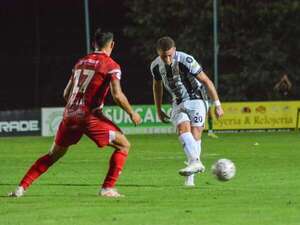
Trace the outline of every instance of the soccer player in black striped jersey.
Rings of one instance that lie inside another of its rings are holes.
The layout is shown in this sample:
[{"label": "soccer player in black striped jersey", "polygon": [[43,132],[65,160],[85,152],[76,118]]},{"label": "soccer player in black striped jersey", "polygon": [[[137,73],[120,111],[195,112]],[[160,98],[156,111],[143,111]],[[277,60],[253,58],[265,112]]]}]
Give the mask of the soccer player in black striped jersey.
[{"label": "soccer player in black striped jersey", "polygon": [[[151,64],[151,73],[153,77],[153,90],[154,100],[157,110],[158,116],[162,122],[166,122],[170,119],[176,128],[185,153],[187,158],[187,166],[179,171],[179,174],[186,177],[185,186],[194,186],[194,173],[204,172],[205,168],[200,160],[201,148],[201,137],[205,122],[206,115],[208,108],[206,91],[215,106],[215,114],[218,119],[224,114],[215,86],[205,73],[202,68],[192,56],[180,51],[176,51],[175,43],[173,39],[169,37],[162,37],[157,41],[156,48],[158,56]],[[172,109],[171,118],[163,112],[161,107],[163,94],[163,85],[172,97]]]}]

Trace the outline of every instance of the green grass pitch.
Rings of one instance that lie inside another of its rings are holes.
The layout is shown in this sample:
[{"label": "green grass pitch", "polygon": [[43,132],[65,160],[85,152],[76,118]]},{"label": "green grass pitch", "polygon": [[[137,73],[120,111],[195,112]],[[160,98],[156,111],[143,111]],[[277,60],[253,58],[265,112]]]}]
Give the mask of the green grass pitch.
[{"label": "green grass pitch", "polygon": [[[207,169],[205,173],[196,176],[196,188],[184,188],[183,183],[183,177],[178,176],[178,170],[183,167],[184,155],[176,135],[143,135],[127,136],[133,145],[128,160],[117,187],[127,197],[120,199],[107,199],[97,196],[98,188],[106,173],[108,162],[112,149],[108,148],[100,150],[87,138],[83,138],[78,145],[72,147],[62,159],[36,182],[31,187],[23,198],[15,199],[6,197],[7,193],[15,188],[17,184],[33,161],[46,152],[52,142],[52,138],[31,137],[5,138],[0,138],[0,225],[7,225],[161,225],[300,225],[300,134],[296,132],[267,133],[250,133],[220,134],[218,139],[209,139],[204,133],[202,160]],[[235,162],[237,169],[237,176],[229,182],[218,182],[212,175],[210,169],[213,162],[220,158],[229,158]]]}]

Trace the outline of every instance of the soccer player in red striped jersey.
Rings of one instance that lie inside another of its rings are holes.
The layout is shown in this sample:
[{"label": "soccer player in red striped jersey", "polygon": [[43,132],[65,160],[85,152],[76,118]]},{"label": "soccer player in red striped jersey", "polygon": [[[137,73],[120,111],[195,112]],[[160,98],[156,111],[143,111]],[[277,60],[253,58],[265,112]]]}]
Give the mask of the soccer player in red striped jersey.
[{"label": "soccer player in red striped jersey", "polygon": [[10,193],[9,196],[16,197],[21,197],[33,182],[44,173],[60,158],[67,152],[69,146],[77,143],[84,134],[94,141],[98,147],[110,146],[115,149],[111,157],[107,174],[98,194],[106,197],[118,197],[122,196],[115,188],[116,182],[122,170],[126,160],[130,146],[130,143],[120,129],[111,121],[102,114],[102,110],[105,99],[110,89],[114,102],[127,112],[135,126],[142,122],[139,114],[134,112],[126,97],[122,91],[120,83],[121,75],[121,71],[120,67],[110,56],[114,46],[113,34],[109,32],[104,32],[97,28],[94,38],[95,51],[87,55],[79,60],[74,67],[73,72],[64,91],[64,97],[67,102],[62,119],[53,144],[48,154],[41,157],[34,163],[24,176],[16,190]]}]

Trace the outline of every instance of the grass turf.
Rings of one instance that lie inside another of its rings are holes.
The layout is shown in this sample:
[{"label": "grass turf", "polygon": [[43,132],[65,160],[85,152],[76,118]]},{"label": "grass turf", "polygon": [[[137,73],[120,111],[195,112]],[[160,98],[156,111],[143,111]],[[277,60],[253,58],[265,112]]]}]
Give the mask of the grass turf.
[{"label": "grass turf", "polygon": [[[196,176],[196,188],[184,188],[183,183],[183,178],[178,175],[177,171],[184,166],[184,155],[176,135],[145,135],[127,136],[133,145],[128,160],[117,186],[120,192],[127,197],[120,199],[107,199],[96,196],[100,184],[105,176],[109,159],[112,149],[108,148],[99,151],[88,138],[83,138],[78,145],[71,147],[67,155],[31,186],[24,197],[16,199],[6,197],[7,192],[13,190],[28,168],[40,155],[45,153],[52,142],[52,138],[31,137],[5,138],[0,138],[0,225],[7,225],[72,225],[108,225],[112,224],[129,225],[174,225],[178,224],[225,225],[300,225],[300,163],[300,142],[299,133],[254,133],[220,134],[220,139],[209,139],[204,133],[202,160],[208,170],[203,174]],[[211,174],[210,169],[211,163],[220,158],[228,158],[233,160],[237,167],[237,176],[229,182],[218,182]]]}]

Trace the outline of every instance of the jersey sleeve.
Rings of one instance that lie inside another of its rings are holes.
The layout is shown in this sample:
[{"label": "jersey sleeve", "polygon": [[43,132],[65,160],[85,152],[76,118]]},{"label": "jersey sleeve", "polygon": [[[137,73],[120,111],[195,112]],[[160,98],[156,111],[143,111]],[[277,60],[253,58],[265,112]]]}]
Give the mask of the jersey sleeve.
[{"label": "jersey sleeve", "polygon": [[159,70],[159,66],[157,63],[156,66],[153,62],[150,67],[151,74],[153,78],[153,79],[158,80],[156,81],[162,80],[161,74],[160,74]]},{"label": "jersey sleeve", "polygon": [[182,57],[182,62],[188,70],[191,75],[196,76],[201,72],[203,71],[202,67],[201,66],[193,57],[193,56],[186,54],[185,53]]},{"label": "jersey sleeve", "polygon": [[121,80],[121,75],[122,75],[120,66],[115,62],[112,62],[112,63],[109,69],[108,74],[110,74],[112,78],[112,79],[116,79]]},{"label": "jersey sleeve", "polygon": [[74,76],[76,69],[76,64],[73,68],[69,77],[69,82],[73,82],[74,80]]}]

